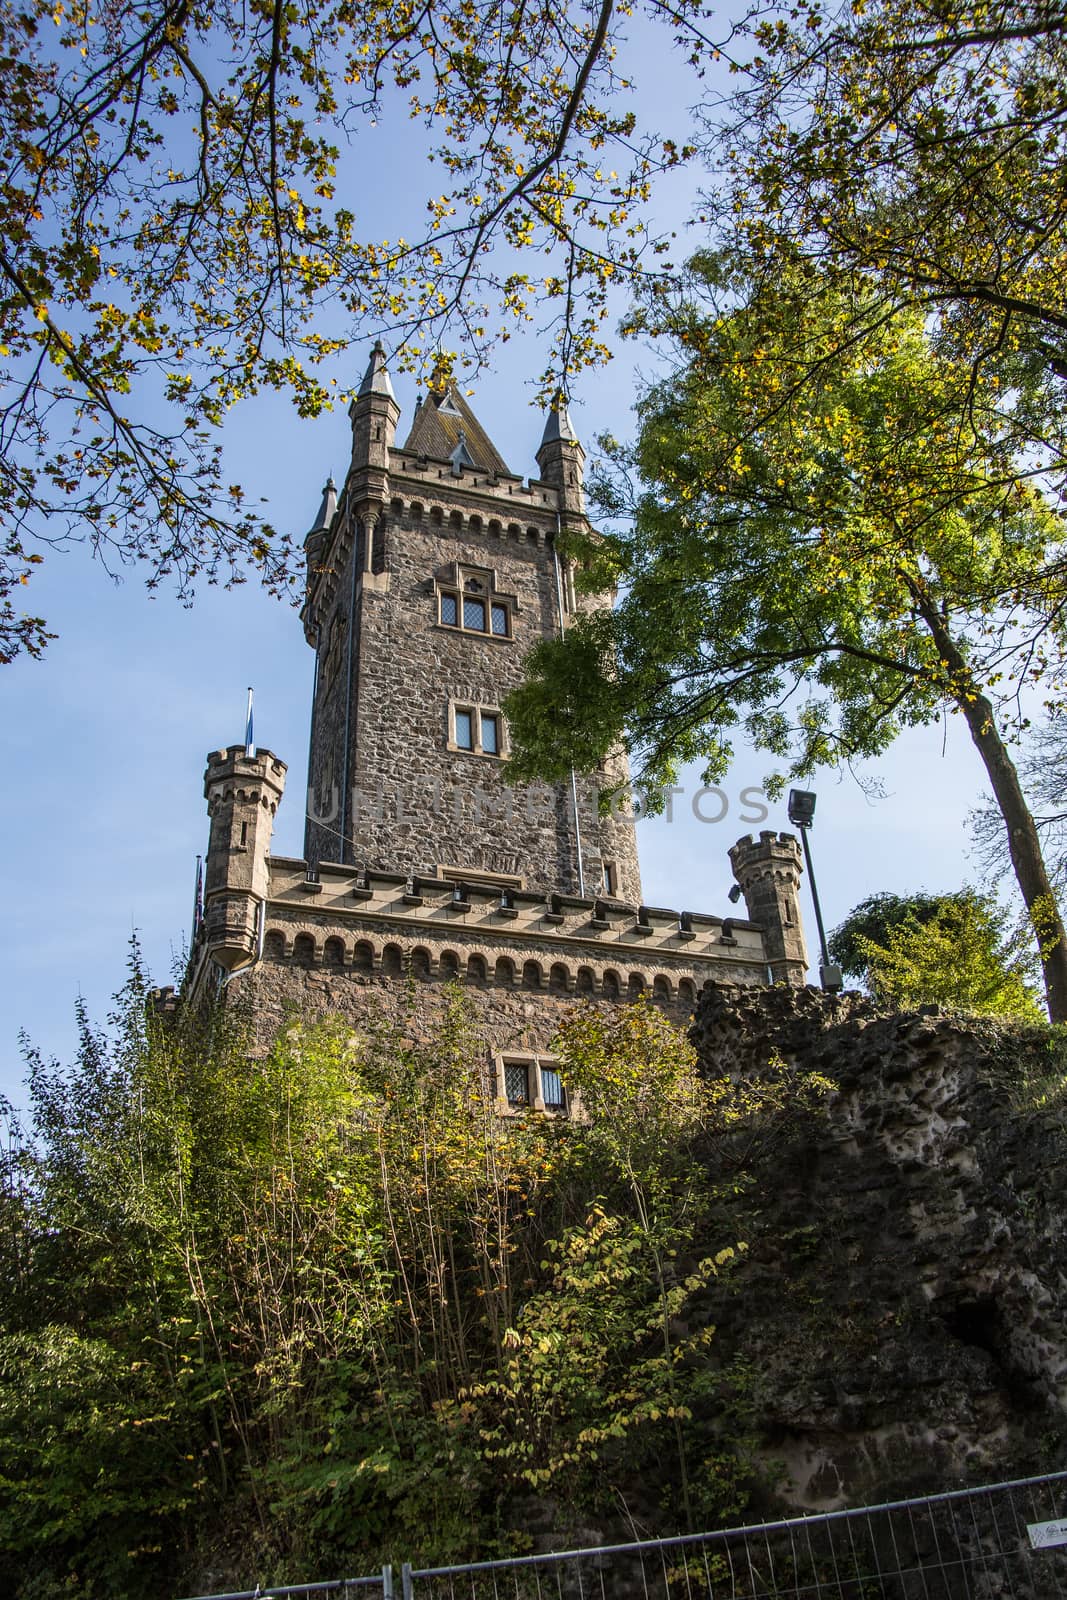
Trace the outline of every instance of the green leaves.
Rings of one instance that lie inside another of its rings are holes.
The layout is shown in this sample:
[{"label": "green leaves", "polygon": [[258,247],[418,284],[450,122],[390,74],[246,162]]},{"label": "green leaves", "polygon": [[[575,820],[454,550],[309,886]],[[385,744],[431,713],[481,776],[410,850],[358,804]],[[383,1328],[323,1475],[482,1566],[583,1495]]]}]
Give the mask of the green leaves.
[{"label": "green leaves", "polygon": [[[400,367],[427,375],[438,365],[483,366],[495,344],[548,305],[553,346],[544,391],[607,356],[602,332],[613,282],[646,276],[645,254],[664,245],[646,223],[653,178],[692,157],[692,148],[636,129],[632,112],[617,113],[616,18],[611,0],[593,9],[439,0],[417,10],[405,0],[235,7],[213,0],[197,7],[117,8],[105,21],[47,0],[20,0],[0,12],[0,368],[5,472],[0,473],[0,516],[26,545],[82,538],[114,568],[143,560],[149,584],[169,580],[187,597],[199,580],[240,582],[250,545],[269,588],[287,594],[297,578],[290,541],[226,498],[214,436],[232,406],[268,385],[291,395],[301,416],[319,415],[340,393],[322,364],[371,335],[388,334]],[[410,227],[389,239],[368,230],[365,185],[381,151],[377,126],[416,121],[426,134],[409,170],[427,157],[446,173],[439,193],[412,192]],[[44,648],[46,630],[0,608],[0,658]],[[16,550],[0,553],[0,607],[30,573]],[[537,270],[516,270],[515,251],[546,258]],[[342,169],[338,152],[353,145],[356,155]],[[460,330],[462,357],[446,347]]]},{"label": "green leaves", "polygon": [[32,1058],[33,1138],[13,1139],[0,1166],[0,1256],[6,1287],[0,1314],[0,1515],[11,1591],[43,1568],[58,1582],[87,1573],[109,1593],[151,1594],[198,1540],[230,1548],[235,1573],[313,1575],[329,1564],[373,1567],[399,1546],[457,1558],[500,1545],[508,1497],[535,1487],[596,1507],[607,1493],[601,1465],[625,1451],[661,1456],[689,1424],[688,1386],[711,1332],[704,1324],[664,1345],[664,1321],[682,1317],[729,1255],[710,1261],[692,1244],[706,1185],[691,1152],[704,1100],[686,1043],[654,1010],[638,1007],[617,1035],[578,1015],[568,1027],[567,1080],[595,1105],[598,1079],[610,1088],[602,1124],[499,1114],[481,1043],[458,990],[429,1043],[413,1047],[411,1022],[354,1035],[347,1026],[287,1024],[271,1052],[250,1058],[233,1017],[161,1028],[146,1019],[146,985],[136,961],[109,1030],[94,1030],[83,1017],[80,1058],[68,1072]]},{"label": "green leaves", "polygon": [[1009,928],[1007,915],[992,898],[967,889],[946,895],[874,896],[857,906],[830,938],[830,953],[846,972],[861,978],[876,1000],[889,1009],[909,1009],[926,1004],[938,1004],[954,1009],[1033,1022],[1045,1020],[1032,980],[1036,963],[1032,954]]},{"label": "green leaves", "polygon": [[673,346],[674,373],[648,390],[637,407],[641,431],[632,450],[616,449],[605,506],[633,519],[614,544],[625,571],[619,608],[530,656],[528,683],[509,701],[516,772],[560,778],[567,763],[587,771],[622,737],[641,782],[664,786],[680,761],[700,761],[707,783],[723,777],[736,727],[781,762],[766,784],[881,753],[903,728],[958,713],[981,755],[1012,838],[1016,878],[1040,941],[1053,1016],[1067,1015],[1067,951],[1033,824],[1004,740],[1025,726],[1021,696],[1032,686],[1061,697],[1067,680],[1067,635],[1059,602],[1067,529],[1048,485],[1049,452],[1035,445],[1024,363],[1017,349],[989,355],[979,366],[939,337],[922,311],[886,304],[878,288],[793,261],[769,281],[764,260],[753,251],[697,256],[682,292],[649,297],[643,324]]}]

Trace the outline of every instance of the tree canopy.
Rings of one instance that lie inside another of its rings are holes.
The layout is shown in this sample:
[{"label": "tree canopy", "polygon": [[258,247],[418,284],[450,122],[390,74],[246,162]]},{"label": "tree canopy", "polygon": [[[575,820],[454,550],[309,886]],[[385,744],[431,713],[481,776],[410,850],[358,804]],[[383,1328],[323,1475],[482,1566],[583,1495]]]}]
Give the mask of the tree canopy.
[{"label": "tree canopy", "polygon": [[1054,0],[984,0],[959,6],[936,0],[877,0],[860,4],[801,0],[754,19],[754,55],[743,84],[721,115],[708,111],[710,144],[723,158],[728,175],[724,194],[708,197],[723,239],[732,238],[759,260],[770,292],[783,265],[866,285],[866,298],[857,304],[856,333],[901,310],[918,308],[934,323],[942,347],[980,368],[1009,351],[1023,356],[1042,389],[1053,453],[1062,465],[1067,321],[1063,274],[1067,259],[1067,201],[1061,180],[1067,145],[1067,11]]},{"label": "tree canopy", "polygon": [[[1030,436],[1048,461],[1063,462],[1064,80],[1063,7],[1010,0],[956,9],[888,0],[825,7],[814,0],[738,18],[721,33],[749,37],[733,96],[703,90],[703,132],[641,126],[617,55],[631,7],[502,6],[499,1],[313,0],[233,8],[211,0],[95,10],[80,0],[15,0],[0,10],[0,497],[0,660],[45,647],[45,620],[18,610],[17,595],[49,548],[85,539],[114,571],[143,559],[149,582],[240,581],[249,565],[282,591],[293,578],[290,546],[224,472],[216,429],[233,403],[265,386],[290,392],[303,415],[319,412],[335,388],[327,364],[354,339],[385,331],[399,361],[446,376],[458,344],[473,363],[538,314],[554,335],[545,389],[603,357],[610,288],[661,276],[668,241],[655,231],[655,177],[699,151],[714,186],[704,213],[718,243],[745,250],[772,295],[784,270],[832,273],[852,292],[857,334],[902,311],[932,318],[946,349],[977,367],[1011,352],[1028,368]],[[379,121],[407,115],[421,129],[440,184],[411,174],[410,224],[383,239],[367,205]],[[703,79],[720,52],[706,7],[644,0],[638,12]]]},{"label": "tree canopy", "polygon": [[859,904],[829,937],[830,954],[846,974],[861,980],[877,1002],[898,1010],[930,1003],[977,1013],[1037,1022],[1044,1019],[1032,980],[1035,964],[1033,954],[1011,927],[1007,912],[990,896],[965,889],[946,894],[874,895]]},{"label": "tree canopy", "polygon": [[[0,14],[0,660],[42,649],[48,633],[42,618],[18,613],[15,597],[49,547],[86,539],[113,570],[144,559],[150,583],[238,580],[249,562],[277,589],[291,581],[290,546],[225,478],[216,431],[232,404],[266,386],[289,392],[303,416],[320,412],[332,392],[322,364],[356,339],[386,331],[401,362],[446,375],[456,341],[473,364],[541,307],[553,332],[552,381],[604,356],[601,329],[612,279],[653,269],[664,244],[648,230],[651,180],[687,154],[680,144],[637,128],[614,57],[622,19],[612,0],[586,7],[392,0],[311,0],[303,6],[175,0],[98,11],[81,0],[11,0]],[[441,179],[426,193],[424,172],[411,173],[410,232],[382,239],[372,212],[375,163],[359,157],[385,110],[419,124]],[[684,32],[690,7],[669,7],[672,25]]]},{"label": "tree canopy", "polygon": [[676,370],[641,399],[637,444],[612,452],[619,471],[600,484],[601,505],[633,526],[583,553],[593,586],[622,579],[625,591],[617,611],[580,619],[564,641],[545,642],[532,653],[530,679],[509,701],[515,771],[559,778],[570,766],[589,771],[622,738],[645,781],[664,783],[680,760],[700,759],[710,781],[723,775],[737,728],[780,761],[770,785],[882,751],[903,727],[960,714],[986,767],[1009,837],[1013,867],[1042,948],[1054,1014],[1067,1017],[1067,951],[1036,833],[1004,739],[1019,722],[1022,686],[1039,682],[1047,693],[1063,681],[1065,637],[1061,578],[1067,529],[1034,464],[1021,449],[1014,421],[1025,375],[1012,360],[976,371],[969,360],[939,350],[922,315],[898,315],[856,340],[856,299],[833,280],[815,284],[805,273],[781,278],[773,301],[739,262],[710,255],[695,261],[689,294],[649,313],[673,347]]}]

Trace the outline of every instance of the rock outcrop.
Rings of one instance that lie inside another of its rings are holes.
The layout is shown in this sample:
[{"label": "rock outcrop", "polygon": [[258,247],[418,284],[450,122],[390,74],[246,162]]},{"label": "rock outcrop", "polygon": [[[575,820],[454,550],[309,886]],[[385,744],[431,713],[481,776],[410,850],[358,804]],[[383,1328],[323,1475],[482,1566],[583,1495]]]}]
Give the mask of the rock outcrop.
[{"label": "rock outcrop", "polygon": [[[746,1441],[787,1506],[810,1511],[866,1503],[1061,1467],[1067,1426],[1067,1329],[1064,1324],[1065,1289],[1063,1061],[1050,1031],[925,1011],[884,1016],[863,996],[778,987],[760,990],[708,985],[701,996],[692,1034],[706,1075],[779,1084],[786,1102],[719,1139],[707,1154],[722,1174],[723,1222],[747,1247],[736,1270],[717,1287],[707,1313],[716,1324],[718,1381],[708,1427]],[[804,1099],[804,1081],[813,1073],[831,1080],[834,1088]]]}]

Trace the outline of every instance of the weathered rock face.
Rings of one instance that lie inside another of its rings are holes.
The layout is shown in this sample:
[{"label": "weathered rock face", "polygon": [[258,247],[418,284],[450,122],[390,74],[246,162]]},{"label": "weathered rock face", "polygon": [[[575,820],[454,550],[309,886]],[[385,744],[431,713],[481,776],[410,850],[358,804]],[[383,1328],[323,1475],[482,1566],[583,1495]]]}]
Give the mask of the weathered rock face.
[{"label": "weathered rock face", "polygon": [[738,1268],[712,1296],[716,1359],[721,1363],[720,1411],[708,1415],[711,1430],[747,1439],[755,1460],[780,1480],[781,1498],[796,1509],[833,1509],[1062,1466],[1067,1423],[1067,1330],[1064,1319],[1067,1268],[1063,1192],[1064,1121],[1049,1033],[927,1011],[887,1017],[860,995],[827,996],[813,989],[742,989],[708,984],[701,997],[692,1034],[706,1075],[774,1079],[796,1088],[807,1073],[822,1073],[836,1085],[812,1111],[785,1108],[723,1138],[708,1157],[741,1192],[724,1200],[723,1220],[748,1247]]}]

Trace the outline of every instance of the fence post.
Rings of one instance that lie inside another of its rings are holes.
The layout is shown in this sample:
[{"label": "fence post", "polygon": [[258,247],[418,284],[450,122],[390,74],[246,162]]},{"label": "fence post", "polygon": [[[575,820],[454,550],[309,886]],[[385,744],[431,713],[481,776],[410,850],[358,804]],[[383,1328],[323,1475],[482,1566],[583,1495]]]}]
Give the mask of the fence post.
[{"label": "fence post", "polygon": [[393,1585],[392,1568],[391,1564],[385,1564],[382,1568],[381,1576],[382,1584],[382,1600],[393,1600]]},{"label": "fence post", "polygon": [[401,1573],[402,1581],[402,1600],[412,1600],[413,1593],[412,1570],[411,1563],[405,1561],[402,1565]]}]

